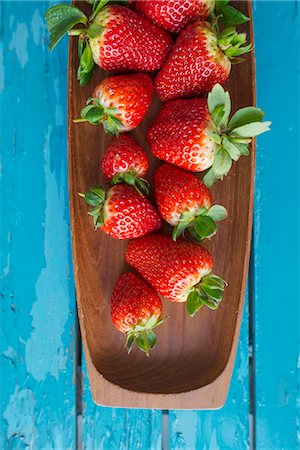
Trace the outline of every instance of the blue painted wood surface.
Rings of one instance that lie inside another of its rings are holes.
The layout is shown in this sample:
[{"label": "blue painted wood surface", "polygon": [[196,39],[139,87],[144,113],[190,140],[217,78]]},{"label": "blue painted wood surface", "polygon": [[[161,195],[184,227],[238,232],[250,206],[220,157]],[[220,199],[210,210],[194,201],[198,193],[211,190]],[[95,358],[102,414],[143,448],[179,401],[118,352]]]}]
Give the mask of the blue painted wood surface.
[{"label": "blue painted wood surface", "polygon": [[48,52],[44,16],[49,2],[0,2],[1,34],[0,68],[1,136],[0,202],[1,208],[1,269],[1,321],[0,342],[1,386],[0,392],[1,410],[1,426],[0,449],[74,449],[76,434],[74,367],[75,321],[75,302],[70,247],[67,176],[66,106],[67,48],[61,45],[53,56]]},{"label": "blue painted wood surface", "polygon": [[221,410],[213,411],[170,411],[170,449],[175,450],[200,450],[205,449],[210,450],[222,449],[226,450],[239,449],[249,449],[249,378],[248,355],[248,295],[246,295],[244,312],[239,343],[232,380],[226,404]]},{"label": "blue painted wood surface", "polygon": [[[298,1],[269,3],[256,1],[254,11],[256,30],[257,85],[257,101],[264,107],[273,122],[272,132],[258,139],[254,234],[254,253],[255,349],[256,440],[258,449],[281,449],[292,450],[300,447],[300,405],[299,401],[300,373],[299,341],[300,337],[300,309],[299,305],[300,293],[299,277],[300,271],[300,209],[300,186],[299,179],[300,157],[300,5]],[[268,17],[262,26],[262,17]]]},{"label": "blue painted wood surface", "polygon": [[84,376],[83,383],[82,440],[85,449],[92,450],[161,450],[162,446],[162,415],[161,411],[152,410],[134,409],[100,407],[95,405],[92,400],[85,363],[83,368]]},{"label": "blue painted wood surface", "polygon": [[[82,396],[76,377],[76,337],[75,298],[71,264],[67,185],[66,100],[67,48],[60,44],[52,56],[47,49],[47,39],[43,17],[50,2],[0,2],[0,250],[1,323],[0,340],[0,412],[1,418],[0,449],[74,449],[83,447],[89,450],[157,450],[161,449],[184,450],[246,449],[255,447],[260,450],[293,450],[299,447],[299,283],[299,215],[300,81],[299,35],[300,31],[299,5],[297,1],[283,2],[265,2],[257,0],[254,4],[257,70],[257,91],[258,103],[273,121],[272,132],[258,139],[254,234],[254,248],[249,288],[250,320],[247,308],[244,314],[236,363],[227,403],[222,410],[207,412],[170,411],[168,416],[159,411],[115,409],[96,407],[92,401],[84,363]],[[249,359],[249,326],[254,338],[253,359]],[[283,174],[285,182],[278,185]]]}]

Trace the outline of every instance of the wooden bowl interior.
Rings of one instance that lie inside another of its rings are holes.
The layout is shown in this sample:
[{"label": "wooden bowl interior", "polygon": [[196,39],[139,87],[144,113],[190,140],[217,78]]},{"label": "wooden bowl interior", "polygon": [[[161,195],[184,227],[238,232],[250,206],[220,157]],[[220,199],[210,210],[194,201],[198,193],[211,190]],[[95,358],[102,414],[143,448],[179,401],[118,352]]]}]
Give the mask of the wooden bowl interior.
[{"label": "wooden bowl interior", "polygon": [[[218,182],[212,191],[214,202],[225,205],[229,215],[227,220],[218,225],[218,232],[211,242],[205,244],[212,254],[215,260],[213,271],[226,279],[229,283],[220,308],[214,312],[204,309],[192,320],[185,311],[185,305],[163,301],[165,313],[170,317],[167,323],[157,329],[158,345],[149,358],[135,348],[130,356],[125,352],[123,336],[114,329],[110,317],[110,298],[116,280],[128,267],[124,261],[124,254],[127,242],[115,240],[100,231],[94,232],[85,202],[76,194],[96,184],[107,185],[101,174],[100,165],[101,156],[110,140],[101,127],[88,124],[73,124],[72,119],[78,117],[81,109],[97,84],[108,74],[97,69],[88,87],[80,88],[76,80],[77,55],[75,41],[71,41],[70,48],[69,81],[69,178],[74,266],[82,331],[85,337],[92,361],[98,372],[111,382],[129,390],[164,394],[185,392],[199,388],[210,383],[220,375],[226,366],[232,346],[244,277],[245,256],[249,250],[249,223],[251,219],[254,161],[254,151],[249,158],[242,157],[223,182]],[[246,56],[244,63],[233,66],[230,80],[226,86],[231,94],[233,111],[237,108],[254,104],[252,85],[253,73],[252,56]],[[145,120],[132,134],[147,152],[151,163],[148,179],[152,181],[153,169],[161,163],[151,155],[144,135],[161,106],[159,101],[155,98]],[[239,2],[238,6],[247,13],[248,4]],[[251,35],[250,24],[243,27]]]}]

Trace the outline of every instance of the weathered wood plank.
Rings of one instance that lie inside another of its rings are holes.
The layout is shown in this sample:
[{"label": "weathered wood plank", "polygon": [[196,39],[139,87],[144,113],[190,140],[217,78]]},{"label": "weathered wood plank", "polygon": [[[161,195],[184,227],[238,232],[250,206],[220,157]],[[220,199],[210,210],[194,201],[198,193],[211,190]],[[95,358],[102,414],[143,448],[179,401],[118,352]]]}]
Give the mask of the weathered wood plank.
[{"label": "weathered wood plank", "polygon": [[162,416],[161,411],[153,410],[113,408],[96,406],[92,399],[85,363],[84,361],[83,366],[83,397],[82,440],[84,449],[91,450],[161,450],[162,446]]},{"label": "weathered wood plank", "polygon": [[207,449],[215,450],[220,449],[225,450],[242,450],[249,448],[249,383],[248,352],[248,299],[246,294],[244,311],[236,359],[229,392],[226,404],[222,409],[215,411],[170,411],[170,449],[175,450],[198,450]]},{"label": "weathered wood plank", "polygon": [[300,220],[299,208],[300,200],[299,188],[300,146],[299,112],[300,90],[300,58],[299,54],[300,32],[300,14],[298,1],[282,2],[267,2],[255,1],[254,9],[256,40],[257,76],[257,93],[258,103],[263,106],[269,118],[273,121],[272,132],[258,139],[257,156],[256,204],[254,225],[255,301],[256,422],[256,444],[258,449],[291,450],[298,448],[299,444],[299,397],[299,304],[300,290],[299,285],[300,261],[299,254],[300,238],[299,234]]},{"label": "weathered wood plank", "polygon": [[0,2],[1,36],[3,40],[0,45],[1,151],[0,185],[1,223],[1,263],[0,267],[1,301],[0,363],[1,379],[0,399],[1,403],[1,426],[0,449],[74,449],[76,436],[75,429],[75,388],[73,376],[74,346],[74,295],[70,249],[67,183],[66,98],[67,46],[60,45],[52,56],[48,51],[44,17],[49,2]]}]

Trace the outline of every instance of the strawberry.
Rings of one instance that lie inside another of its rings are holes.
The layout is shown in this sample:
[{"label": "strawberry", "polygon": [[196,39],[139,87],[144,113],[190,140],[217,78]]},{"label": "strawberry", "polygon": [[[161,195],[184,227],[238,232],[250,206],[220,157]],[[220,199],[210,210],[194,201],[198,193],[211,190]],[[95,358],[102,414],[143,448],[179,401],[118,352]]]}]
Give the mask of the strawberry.
[{"label": "strawberry", "polygon": [[132,130],[138,126],[144,118],[152,100],[154,90],[151,78],[147,74],[138,73],[140,74],[121,75],[108,77],[98,84],[94,90],[93,97],[88,99],[86,106],[81,110],[81,119],[75,119],[73,123],[88,122],[94,125],[102,124],[106,132],[116,135],[120,133]]},{"label": "strawberry", "polygon": [[154,172],[154,187],[156,200],[160,214],[164,220],[174,227],[173,232],[173,238],[174,240],[183,233],[188,228],[189,232],[198,240],[212,237],[216,232],[216,221],[225,219],[227,215],[226,209],[220,205],[212,205],[212,197],[210,192],[203,182],[196,176],[175,166],[167,164],[163,164]]},{"label": "strawberry", "polygon": [[147,0],[149,1],[138,0],[135,4],[135,9],[146,16],[149,19],[156,24],[169,31],[175,33],[179,33],[189,23],[197,19],[205,20],[210,14],[214,8],[215,4],[215,0],[185,0],[184,2],[181,0]]},{"label": "strawberry", "polygon": [[170,237],[157,234],[152,234],[129,242],[126,253],[126,261],[140,273],[156,290],[160,294],[173,302],[187,302],[187,310],[192,317],[204,304],[212,309],[216,309],[221,301],[225,283],[221,278],[211,273],[213,261],[211,256],[205,248],[196,243],[186,241],[181,238],[174,242]]},{"label": "strawberry", "polygon": [[87,192],[79,195],[85,198],[86,201],[92,208],[89,213],[93,218],[95,229],[101,228],[103,232],[117,239],[132,239],[157,230],[161,227],[161,220],[159,215],[151,203],[145,197],[138,194],[134,188],[125,184],[122,184],[111,187],[106,194],[102,187],[98,186],[93,187]]},{"label": "strawberry", "polygon": [[187,26],[178,38],[166,62],[157,76],[156,81],[156,89],[158,97],[162,101],[172,100],[171,99],[192,97],[199,94],[208,92],[217,83],[223,83],[229,76],[231,68],[231,62],[238,62],[242,60],[237,58],[253,49],[252,44],[246,45],[246,34],[242,33],[239,35],[233,27],[227,28],[220,33],[216,32],[211,24],[202,21],[198,21]]},{"label": "strawberry", "polygon": [[163,64],[173,45],[173,40],[166,32],[149,21],[139,14],[132,10],[121,6],[113,5],[105,8],[95,17],[94,23],[104,28],[102,36],[89,40],[94,60],[99,66],[105,70],[116,70],[153,71],[158,70]]},{"label": "strawberry", "polygon": [[156,344],[156,335],[152,330],[164,322],[166,318],[162,316],[162,303],[159,297],[153,288],[144,280],[139,275],[129,272],[122,275],[118,280],[113,291],[111,299],[111,318],[116,329],[127,336],[126,345],[129,354],[134,343],[149,356],[149,352]]},{"label": "strawberry", "polygon": [[163,160],[187,170],[194,172],[201,172],[209,169],[202,180],[209,187],[213,185],[216,180],[221,179],[228,173],[232,165],[232,160],[237,161],[241,155],[249,155],[249,145],[253,137],[269,130],[270,122],[262,122],[265,113],[258,108],[246,107],[235,112],[229,121],[231,106],[229,93],[224,91],[221,85],[217,84],[208,95],[208,99],[185,99],[173,100],[165,104],[147,133],[147,138],[153,155]]},{"label": "strawberry", "polygon": [[[80,10],[74,6],[68,5],[56,5],[50,8],[46,14],[47,23],[50,34],[50,49],[52,50],[62,37],[68,32],[72,36],[79,36],[79,43],[78,47],[79,57],[78,79],[81,85],[86,85],[91,77],[95,63],[104,70],[133,71],[154,71],[159,69],[166,59],[173,45],[173,40],[164,30],[152,23],[138,13],[124,6],[116,5],[105,6],[108,0],[94,2],[94,11],[89,18]],[[81,28],[72,29],[76,24],[81,24]]]},{"label": "strawberry", "polygon": [[118,138],[113,137],[102,158],[101,165],[104,176],[116,184],[124,182],[135,187],[138,192],[141,193],[140,188],[148,193],[148,182],[143,178],[146,174],[148,170],[148,159],[146,153],[129,134],[122,134]]}]

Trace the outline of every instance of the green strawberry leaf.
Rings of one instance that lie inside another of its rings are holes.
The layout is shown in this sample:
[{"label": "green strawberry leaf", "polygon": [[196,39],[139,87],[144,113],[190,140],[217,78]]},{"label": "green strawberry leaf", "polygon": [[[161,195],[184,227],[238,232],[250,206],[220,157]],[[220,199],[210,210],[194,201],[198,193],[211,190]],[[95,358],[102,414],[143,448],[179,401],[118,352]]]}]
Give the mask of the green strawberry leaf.
[{"label": "green strawberry leaf", "polygon": [[106,195],[105,190],[100,186],[95,186],[90,189],[90,190],[83,194],[79,195],[84,198],[87,203],[91,206],[99,206],[99,204],[101,204],[105,201]]},{"label": "green strawberry leaf", "polygon": [[254,137],[259,135],[265,132],[270,130],[270,128],[271,122],[267,121],[265,122],[253,122],[236,128],[231,131],[230,134],[231,135],[250,138],[250,137]]},{"label": "green strawberry leaf", "polygon": [[89,20],[92,21],[100,11],[110,0],[101,0],[99,1],[94,1],[93,4],[93,13],[90,17]]},{"label": "green strawberry leaf", "polygon": [[250,44],[243,46],[242,46],[239,44],[238,44],[230,49],[226,52],[227,56],[233,60],[234,60],[235,63],[239,63],[243,61],[243,59],[241,58],[237,58],[240,56],[248,53],[254,49],[253,44],[250,43]]},{"label": "green strawberry leaf", "polygon": [[202,239],[198,234],[195,229],[193,224],[188,227],[189,232],[192,236],[197,242],[201,242]]},{"label": "green strawberry leaf", "polygon": [[140,350],[141,350],[147,354],[148,357],[149,353],[149,347],[146,337],[145,339],[145,334],[141,333],[142,334],[138,334],[135,339],[136,344]]},{"label": "green strawberry leaf", "polygon": [[210,217],[212,220],[216,221],[220,221],[224,220],[227,216],[227,211],[225,207],[221,205],[213,205],[208,211],[206,214],[206,216]]},{"label": "green strawberry leaf", "polygon": [[224,290],[226,284],[224,280],[220,277],[216,275],[210,274],[202,278],[201,283],[201,287],[204,285],[208,286],[212,289],[218,289],[222,291]]},{"label": "green strawberry leaf", "polygon": [[194,219],[194,215],[191,213],[187,211],[182,213],[179,220],[177,224],[173,229],[172,235],[172,239],[175,241],[184,231],[191,223]]},{"label": "green strawberry leaf", "polygon": [[204,183],[208,188],[212,187],[213,185],[219,178],[215,173],[212,167],[205,173],[205,174],[202,180]]},{"label": "green strawberry leaf", "polygon": [[219,304],[210,299],[206,297],[203,297],[202,301],[204,305],[208,307],[208,308],[212,310],[216,310],[218,308]]},{"label": "green strawberry leaf", "polygon": [[87,30],[86,34],[87,34],[88,37],[92,39],[97,38],[101,36],[104,30],[104,27],[96,23],[92,23]]},{"label": "green strawberry leaf", "polygon": [[212,89],[208,96],[207,102],[209,111],[212,115],[216,107],[222,105],[224,110],[224,115],[223,113],[222,119],[220,123],[224,124],[226,126],[228,118],[230,113],[231,107],[231,102],[229,92],[225,92],[224,88],[219,84],[216,84]]},{"label": "green strawberry leaf", "polygon": [[158,320],[156,322],[153,326],[152,328],[157,328],[155,327],[159,326],[168,320],[168,316],[164,316],[162,317]]},{"label": "green strawberry leaf", "polygon": [[215,221],[210,217],[206,215],[204,215],[197,217],[194,221],[194,228],[198,235],[201,239],[209,238],[216,234],[217,227]]},{"label": "green strawberry leaf", "polygon": [[228,173],[232,165],[232,160],[229,154],[224,148],[225,147],[221,147],[217,150],[213,163],[212,168],[215,174],[218,178],[222,177]]},{"label": "green strawberry leaf", "polygon": [[198,312],[203,305],[203,299],[197,289],[191,291],[187,299],[186,307],[187,309],[188,314],[192,317]]},{"label": "green strawberry leaf", "polygon": [[237,161],[241,155],[241,154],[238,147],[227,138],[225,136],[222,141],[222,144],[225,149],[228,153],[232,159],[232,160]]},{"label": "green strawberry leaf", "polygon": [[77,24],[81,23],[87,26],[88,20],[84,13],[77,8],[70,5],[58,4],[48,9],[46,13],[46,19],[48,30],[50,34],[50,43],[49,48],[52,52],[53,49],[66,33],[67,33]]},{"label": "green strawberry leaf", "polygon": [[104,223],[103,207],[105,202],[106,196],[105,190],[99,186],[95,186],[85,193],[79,193],[79,195],[85,199],[86,203],[93,207],[87,214],[93,217],[94,225],[96,229],[101,227]]},{"label": "green strawberry leaf", "polygon": [[101,228],[104,223],[104,215],[102,210],[102,206],[97,206],[93,208],[87,214],[93,217],[93,219],[95,229]]},{"label": "green strawberry leaf", "polygon": [[223,1],[219,1],[217,0],[216,3],[216,10],[217,16],[221,16],[220,19],[222,23],[226,26],[236,25],[240,25],[249,21],[250,19],[241,12],[228,4],[229,2],[224,3]]},{"label": "green strawberry leaf", "polygon": [[103,122],[104,131],[107,133],[117,136],[119,135],[120,131],[123,127],[123,125],[116,117],[112,116],[108,116],[106,120],[104,121]]},{"label": "green strawberry leaf", "polygon": [[222,140],[221,141],[221,136],[215,132],[207,130],[206,129],[206,133],[208,137],[212,139],[212,140],[218,144],[221,144]]},{"label": "green strawberry leaf", "polygon": [[185,222],[179,222],[173,229],[172,233],[172,237],[173,241],[176,241],[179,236],[181,236],[184,231],[188,226],[189,224]]},{"label": "green strawberry leaf", "polygon": [[84,38],[80,36],[79,35],[78,44],[78,55],[79,59],[81,58],[85,47],[85,42],[86,42]]},{"label": "green strawberry leaf", "polygon": [[249,52],[254,48],[252,44],[245,45],[247,37],[245,33],[238,33],[234,27],[229,27],[221,32],[218,36],[218,44],[221,49],[226,55],[231,60],[236,63],[243,61],[243,59],[237,57]]},{"label": "green strawberry leaf", "polygon": [[135,182],[135,178],[131,171],[124,173],[123,176],[123,180],[129,185],[134,186]]},{"label": "green strawberry leaf", "polygon": [[209,274],[202,278],[202,279],[194,288],[190,293],[187,300],[187,310],[189,314],[193,317],[198,310],[204,305],[213,310],[217,309],[219,305],[222,300],[222,294],[224,290],[226,283],[222,278],[218,276],[213,274]]},{"label": "green strawberry leaf", "polygon": [[79,65],[77,73],[77,78],[79,81],[81,86],[84,86],[88,84],[92,75],[94,66],[94,61],[92,55],[91,49],[88,43],[87,43],[84,49],[80,58]]},{"label": "green strawberry leaf", "polygon": [[89,105],[85,107],[84,107],[81,112],[81,117],[91,124],[96,125],[101,124],[103,120],[104,111],[103,108],[99,108],[98,106],[93,105]]},{"label": "green strawberry leaf", "polygon": [[201,283],[201,289],[204,291],[208,298],[213,300],[217,302],[220,302],[222,299],[222,291],[218,289],[212,288],[206,284],[205,283]]},{"label": "green strawberry leaf", "polygon": [[143,196],[143,192],[146,194],[150,193],[149,192],[149,182],[145,179],[139,176],[138,176],[136,172],[132,170],[127,171],[129,172],[121,173],[116,173],[113,178],[112,177],[111,183],[115,185],[117,184],[124,183],[124,182],[131,186],[133,186],[139,194],[139,195]]},{"label": "green strawberry leaf", "polygon": [[141,350],[146,353],[147,356],[149,356],[150,349],[154,348],[156,344],[156,337],[155,333],[151,330],[145,330],[143,331],[137,335],[135,341],[138,347]]},{"label": "green strawberry leaf", "polygon": [[230,0],[217,0],[216,4],[221,7],[222,7],[228,4]]},{"label": "green strawberry leaf", "polygon": [[127,335],[126,343],[125,345],[128,353],[129,355],[133,347],[134,343],[134,333],[131,333]]},{"label": "green strawberry leaf", "polygon": [[226,105],[222,104],[218,104],[214,109],[212,113],[212,117],[213,121],[217,128],[219,127],[223,119],[225,113],[224,106]]},{"label": "green strawberry leaf", "polygon": [[244,107],[235,112],[231,118],[228,125],[228,128],[232,130],[232,129],[237,128],[246,124],[252,123],[255,122],[261,122],[265,115],[264,111],[258,108],[252,107]]},{"label": "green strawberry leaf", "polygon": [[250,153],[249,149],[248,144],[240,144],[236,143],[235,145],[239,150],[241,154],[241,155],[246,156],[248,156]]},{"label": "green strawberry leaf", "polygon": [[143,195],[144,192],[146,195],[149,194],[149,189],[150,183],[145,179],[141,177],[137,176],[135,179],[135,186],[134,186],[138,193],[140,193],[140,195]]},{"label": "green strawberry leaf", "polygon": [[156,344],[157,340],[156,334],[151,330],[147,330],[146,334],[146,338],[150,349],[154,348]]}]

